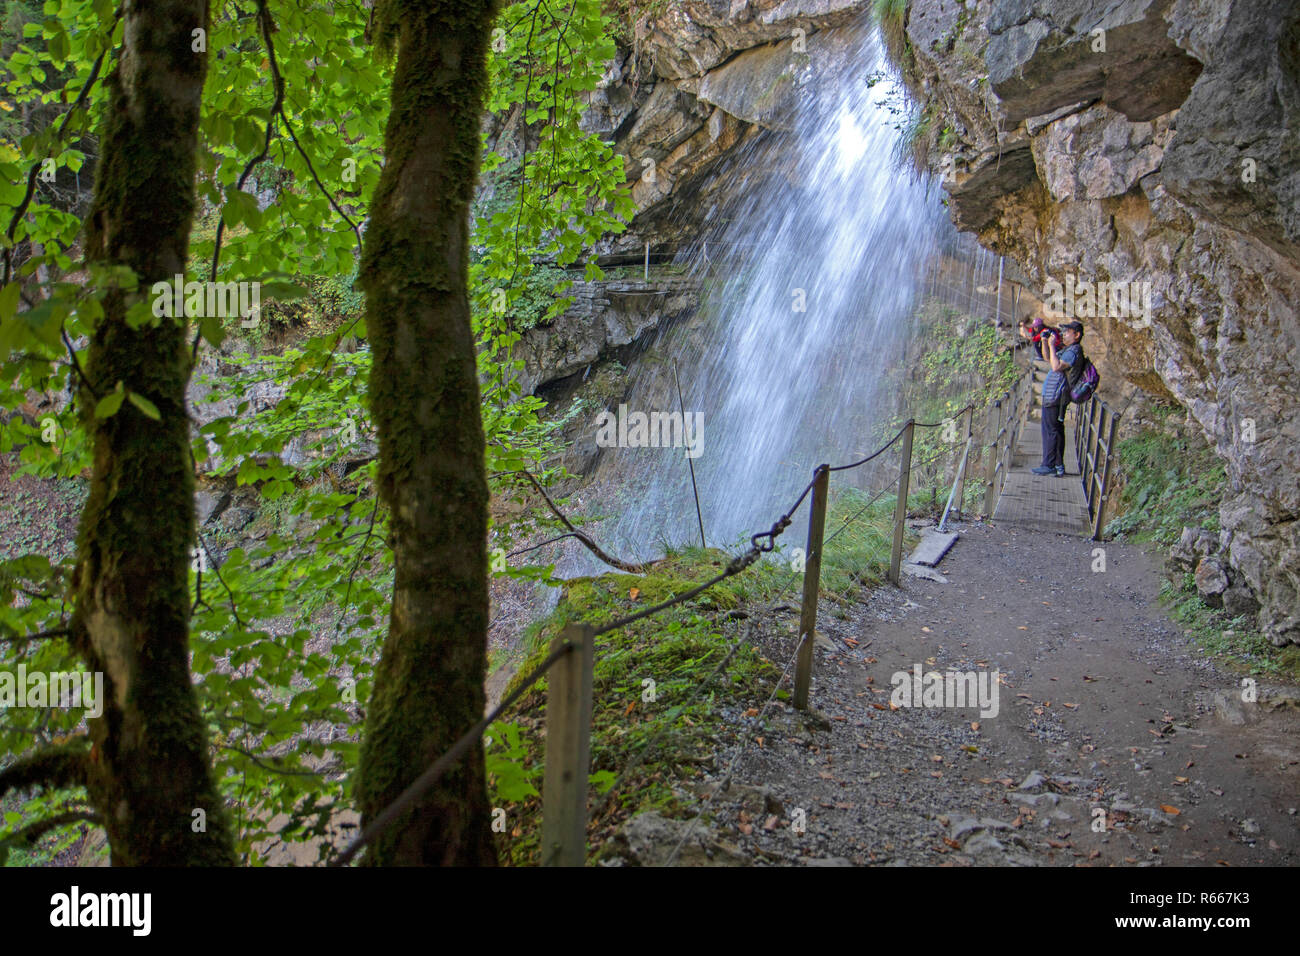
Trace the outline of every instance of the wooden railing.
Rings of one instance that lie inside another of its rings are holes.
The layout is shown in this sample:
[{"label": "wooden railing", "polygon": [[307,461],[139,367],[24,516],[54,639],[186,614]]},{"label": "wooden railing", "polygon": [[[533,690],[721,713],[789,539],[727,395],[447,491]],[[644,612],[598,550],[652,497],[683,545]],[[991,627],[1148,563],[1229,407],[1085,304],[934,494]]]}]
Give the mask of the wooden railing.
[{"label": "wooden railing", "polygon": [[1109,495],[1112,464],[1115,457],[1115,438],[1119,417],[1108,405],[1094,396],[1086,403],[1076,407],[1075,442],[1078,463],[1087,500],[1092,540],[1098,540],[1104,523],[1104,516]]},{"label": "wooden railing", "polygon": [[1016,385],[1001,396],[989,409],[986,435],[994,436],[984,446],[987,453],[985,482],[986,486],[984,512],[991,519],[1012,461],[1019,429],[1032,402],[1034,379],[1032,362]]}]

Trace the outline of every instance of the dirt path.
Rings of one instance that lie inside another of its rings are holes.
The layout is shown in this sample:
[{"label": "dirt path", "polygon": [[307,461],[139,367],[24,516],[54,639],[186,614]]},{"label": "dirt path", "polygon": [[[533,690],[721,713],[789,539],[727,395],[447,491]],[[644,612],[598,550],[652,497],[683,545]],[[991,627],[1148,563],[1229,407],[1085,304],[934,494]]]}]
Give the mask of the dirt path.
[{"label": "dirt path", "polygon": [[[818,649],[813,701],[829,721],[823,727],[780,705],[768,713],[761,746],[752,742],[740,758],[731,788],[716,795],[709,806],[712,828],[697,826],[675,862],[690,864],[751,863],[1024,865],[1294,865],[1300,858],[1300,698],[1296,688],[1259,683],[1259,703],[1241,703],[1240,678],[1207,663],[1158,606],[1158,562],[1137,548],[1105,543],[1106,571],[1094,572],[1093,542],[1049,533],[1009,531],[972,523],[940,567],[948,583],[909,578],[901,592],[885,587],[846,619],[822,618],[822,630],[836,650]],[[978,708],[891,708],[891,676],[920,664],[923,671],[1000,671],[999,713],[981,717]],[[782,664],[789,657],[791,622],[765,649]],[[654,826],[672,825],[649,821],[640,833],[652,844]]]}]

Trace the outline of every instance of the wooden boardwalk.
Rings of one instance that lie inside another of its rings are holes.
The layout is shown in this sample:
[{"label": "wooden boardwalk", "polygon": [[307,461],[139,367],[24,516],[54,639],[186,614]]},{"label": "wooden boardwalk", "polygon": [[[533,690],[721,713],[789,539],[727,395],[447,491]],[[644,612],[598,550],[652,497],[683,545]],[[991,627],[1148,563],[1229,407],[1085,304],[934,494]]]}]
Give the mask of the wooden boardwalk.
[{"label": "wooden boardwalk", "polygon": [[1040,464],[1042,455],[1039,401],[1041,374],[1036,376],[1034,401],[1030,408],[1027,420],[1022,423],[1008,473],[994,510],[993,523],[997,525],[1085,536],[1091,532],[1087,502],[1077,464],[1074,437],[1074,418],[1080,407],[1076,406],[1068,413],[1066,421],[1065,478],[1033,475],[1031,469]]}]

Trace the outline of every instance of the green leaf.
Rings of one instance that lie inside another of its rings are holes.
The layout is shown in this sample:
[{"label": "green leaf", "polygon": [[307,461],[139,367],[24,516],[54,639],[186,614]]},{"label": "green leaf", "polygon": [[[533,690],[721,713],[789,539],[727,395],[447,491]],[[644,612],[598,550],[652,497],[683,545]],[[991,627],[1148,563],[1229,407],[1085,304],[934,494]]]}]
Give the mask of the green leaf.
[{"label": "green leaf", "polygon": [[71,50],[70,40],[66,32],[61,29],[47,39],[47,47],[51,57],[57,61],[63,61],[69,58]]},{"label": "green leaf", "polygon": [[14,281],[0,289],[0,321],[7,321],[15,317],[20,291],[20,282]]},{"label": "green leaf", "polygon": [[116,414],[121,407],[125,394],[123,383],[119,381],[115,390],[99,400],[95,408],[95,418],[108,418]]},{"label": "green leaf", "polygon": [[151,419],[156,421],[160,420],[160,413],[155,404],[141,395],[135,392],[127,392],[127,397],[129,401],[145,415]]}]

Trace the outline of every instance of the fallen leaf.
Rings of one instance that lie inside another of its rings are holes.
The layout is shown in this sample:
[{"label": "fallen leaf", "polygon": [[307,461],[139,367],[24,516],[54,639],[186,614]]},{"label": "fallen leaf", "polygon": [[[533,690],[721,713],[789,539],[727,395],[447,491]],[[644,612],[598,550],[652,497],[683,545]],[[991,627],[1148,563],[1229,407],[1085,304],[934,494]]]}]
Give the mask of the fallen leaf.
[{"label": "fallen leaf", "polygon": [[1166,804],[1161,804],[1160,809],[1165,813],[1176,816],[1180,814],[1181,810],[1174,806]]},{"label": "fallen leaf", "polygon": [[1020,693],[1016,695],[1019,698],[1032,700],[1031,695],[1024,693]]},{"label": "fallen leaf", "polygon": [[1094,859],[1098,858],[1102,854],[1100,850],[1095,849],[1088,854],[1088,859]]},{"label": "fallen leaf", "polygon": [[971,722],[970,727],[971,731],[978,732],[980,729],[980,722]]},{"label": "fallen leaf", "polygon": [[1021,630],[1028,630],[1028,626],[1019,626],[1018,629]]},{"label": "fallen leaf", "polygon": [[755,707],[751,707],[744,712],[744,716],[749,717],[754,717],[758,716],[759,710]]},{"label": "fallen leaf", "polygon": [[778,825],[778,819],[776,815],[770,815],[762,827],[768,831],[772,831],[776,829]]},{"label": "fallen leaf", "polygon": [[629,592],[629,599],[634,601],[638,599],[640,592],[640,588],[632,587]]},{"label": "fallen leaf", "polygon": [[885,705],[875,702],[871,702],[871,706],[876,709],[880,710],[884,710],[889,709]]},{"label": "fallen leaf", "polygon": [[1079,705],[1075,703],[1063,702],[1062,705],[1063,706],[1070,709],[1076,709]]},{"label": "fallen leaf", "polygon": [[927,626],[924,626],[920,629],[925,633],[931,633],[931,629]]},{"label": "fallen leaf", "polygon": [[1189,778],[1180,776],[1174,776],[1175,785],[1184,785],[1189,782]]},{"label": "fallen leaf", "polygon": [[943,756],[937,754],[932,756],[932,762],[943,762]]},{"label": "fallen leaf", "polygon": [[739,829],[740,833],[744,835],[748,835],[752,834],[753,828],[751,824],[745,823],[739,824]]},{"label": "fallen leaf", "polygon": [[629,702],[625,710],[625,717],[631,714],[636,704],[636,700]]},{"label": "fallen leaf", "polygon": [[961,849],[961,844],[957,841],[953,839],[946,837],[942,837],[943,841],[945,844],[953,849]]}]

